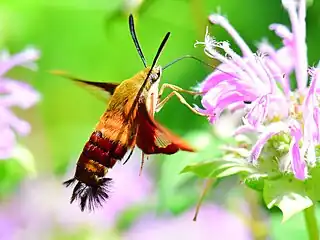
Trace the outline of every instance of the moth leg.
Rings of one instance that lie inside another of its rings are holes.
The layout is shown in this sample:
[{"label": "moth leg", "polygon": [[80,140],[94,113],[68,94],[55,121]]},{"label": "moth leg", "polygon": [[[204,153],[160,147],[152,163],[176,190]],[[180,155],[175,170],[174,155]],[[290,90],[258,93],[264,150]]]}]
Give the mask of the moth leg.
[{"label": "moth leg", "polygon": [[177,91],[172,91],[168,96],[158,103],[156,108],[156,112],[159,112],[169,99],[173,96],[177,96],[177,97],[181,103],[188,107],[192,112],[198,115],[203,116],[208,116],[207,114],[203,114],[194,109],[191,105],[187,103],[187,102],[180,93],[176,92]]},{"label": "moth leg", "polygon": [[140,169],[139,176],[141,176],[144,164],[145,156],[145,155],[142,151],[142,156]]},{"label": "moth leg", "polygon": [[183,92],[193,95],[199,95],[203,93],[199,92],[187,90],[184,89],[172,84],[164,83],[161,87],[159,91],[159,98],[161,97],[163,93],[166,88],[169,88],[177,92]]},{"label": "moth leg", "polygon": [[127,158],[123,163],[123,165],[125,165],[131,157],[133,153],[134,149],[134,147],[133,147],[130,152],[128,157]]},{"label": "moth leg", "polygon": [[149,157],[149,156],[144,154],[142,151],[142,156],[140,169],[139,176],[141,176],[144,164],[145,158],[145,156],[148,161]]}]

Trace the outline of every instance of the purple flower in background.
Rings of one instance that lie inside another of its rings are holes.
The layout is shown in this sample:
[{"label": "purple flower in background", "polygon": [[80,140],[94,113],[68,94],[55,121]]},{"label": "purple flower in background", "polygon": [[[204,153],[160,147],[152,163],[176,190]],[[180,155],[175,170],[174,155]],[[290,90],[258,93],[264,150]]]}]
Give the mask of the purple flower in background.
[{"label": "purple flower in background", "polygon": [[55,234],[68,234],[78,232],[84,229],[92,236],[97,236],[97,240],[107,236],[106,234],[114,229],[117,219],[125,209],[136,204],[143,204],[151,202],[147,198],[151,195],[152,187],[152,182],[145,170],[139,177],[139,167],[141,156],[141,152],[135,152],[124,168],[120,162],[109,172],[114,181],[110,194],[110,198],[104,203],[102,208],[98,208],[93,212],[81,212],[80,207],[76,204],[70,204],[70,190],[62,186],[62,180],[55,177],[44,176],[33,179],[28,179],[23,182],[15,195],[5,204],[0,205],[0,240],[2,240],[2,234],[15,237],[4,239],[52,239]]},{"label": "purple flower in background", "polygon": [[144,204],[149,201],[149,197],[152,196],[153,186],[153,182],[145,168],[140,177],[139,175],[141,159],[141,150],[135,150],[133,155],[127,163],[125,167],[119,161],[108,173],[108,177],[112,177],[113,183],[111,189],[110,197],[103,205],[103,212],[105,219],[102,223],[104,227],[106,222],[114,223],[118,216],[127,208],[133,205],[142,203]]},{"label": "purple flower in background", "polygon": [[10,56],[8,52],[4,51],[0,53],[0,159],[5,159],[11,157],[13,153],[13,150],[16,144],[16,133],[22,137],[30,132],[30,126],[28,122],[20,119],[12,112],[12,108],[15,107],[26,109],[32,106],[39,101],[40,97],[39,93],[35,91],[32,87],[25,83],[8,78],[5,75],[8,71],[17,66],[24,66],[33,69],[37,66],[33,62],[39,58],[39,53],[37,50],[29,48],[17,54]]},{"label": "purple flower in background", "polygon": [[153,216],[145,217],[133,225],[131,229],[125,234],[124,239],[137,240],[144,240],[151,239],[155,240],[170,239],[181,239],[185,240],[204,239],[209,239],[213,236],[213,239],[228,239],[247,240],[252,239],[249,230],[241,219],[236,217],[217,205],[203,205],[201,211],[201,215],[196,222],[192,221],[194,211],[192,210],[182,215],[163,218]]},{"label": "purple flower in background", "polygon": [[[205,53],[210,57],[220,61],[221,65],[203,81],[198,87],[201,92],[205,92],[202,99],[203,108],[198,108],[199,112],[210,115],[209,119],[211,123],[215,123],[224,110],[234,111],[244,109],[243,124],[235,131],[235,135],[253,132],[258,135],[258,139],[252,148],[248,160],[253,163],[257,163],[264,146],[274,135],[285,134],[290,135],[291,141],[288,152],[290,157],[290,170],[297,179],[303,180],[308,177],[307,166],[313,166],[316,160],[315,146],[320,143],[320,114],[318,94],[320,90],[320,65],[308,70],[306,38],[306,0],[282,0],[282,4],[288,12],[291,23],[291,30],[280,24],[271,24],[270,28],[282,39],[283,45],[280,49],[276,49],[265,41],[259,44],[257,53],[253,52],[224,16],[213,14],[209,17],[211,22],[224,28],[230,35],[241,50],[241,55],[237,54],[230,46],[228,42],[220,42],[209,36],[207,30],[204,42],[197,42],[196,45],[203,44]],[[297,90],[291,90],[289,75],[294,73],[297,84]],[[312,82],[308,88],[308,76]]]}]

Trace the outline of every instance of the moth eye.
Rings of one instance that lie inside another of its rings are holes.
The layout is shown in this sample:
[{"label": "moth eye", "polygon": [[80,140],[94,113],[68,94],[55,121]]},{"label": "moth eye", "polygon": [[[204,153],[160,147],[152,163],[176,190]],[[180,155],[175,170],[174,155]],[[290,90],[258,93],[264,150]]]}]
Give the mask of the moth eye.
[{"label": "moth eye", "polygon": [[159,76],[158,74],[153,73],[150,75],[150,79],[152,82],[156,82],[158,80]]}]

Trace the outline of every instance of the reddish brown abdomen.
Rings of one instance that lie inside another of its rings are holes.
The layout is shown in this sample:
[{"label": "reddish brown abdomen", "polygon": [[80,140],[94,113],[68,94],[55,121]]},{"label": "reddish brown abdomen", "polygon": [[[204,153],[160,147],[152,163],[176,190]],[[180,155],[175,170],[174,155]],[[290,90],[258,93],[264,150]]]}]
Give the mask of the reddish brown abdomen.
[{"label": "reddish brown abdomen", "polygon": [[85,162],[85,159],[91,160],[104,166],[104,167],[111,168],[115,165],[116,161],[122,159],[126,152],[127,152],[127,148],[123,146],[118,142],[115,142],[108,139],[102,137],[102,133],[100,131],[96,131],[91,134],[91,135],[89,140],[84,147],[79,160],[82,158]]}]

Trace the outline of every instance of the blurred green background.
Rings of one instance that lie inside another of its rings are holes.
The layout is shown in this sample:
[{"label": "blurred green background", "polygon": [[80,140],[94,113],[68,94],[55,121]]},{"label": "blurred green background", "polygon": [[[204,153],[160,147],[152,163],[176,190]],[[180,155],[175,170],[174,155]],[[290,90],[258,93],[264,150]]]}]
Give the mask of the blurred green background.
[{"label": "blurred green background", "polygon": [[[33,153],[38,176],[53,175],[62,180],[66,179],[66,172],[72,169],[68,176],[71,176],[77,157],[106,106],[104,102],[68,80],[48,74],[50,70],[64,70],[78,77],[94,81],[104,81],[119,82],[132,76],[143,67],[133,44],[128,28],[128,15],[130,11],[135,15],[137,35],[147,60],[151,62],[162,39],[166,32],[171,31],[171,36],[159,61],[160,65],[164,65],[176,58],[186,54],[191,54],[209,62],[201,47],[194,48],[195,40],[204,40],[205,28],[209,26],[210,33],[219,40],[228,40],[233,44],[227,33],[222,28],[209,24],[208,14],[219,11],[226,16],[254,51],[255,44],[265,38],[279,48],[281,41],[267,27],[272,23],[280,23],[289,24],[288,17],[279,0],[188,0],[142,0],[138,1],[110,0],[96,0],[92,1],[80,0],[57,1],[39,0],[0,0],[0,47],[8,49],[12,52],[18,52],[30,44],[41,51],[41,57],[38,63],[39,69],[35,74],[22,70],[9,73],[17,79],[24,79],[38,90],[42,96],[42,100],[34,109],[16,113],[31,122],[33,129],[31,135],[20,140]],[[156,117],[162,123],[176,133],[187,139],[196,146],[209,141],[207,152],[194,155],[183,153],[167,157],[160,157],[146,163],[149,172],[154,173],[155,184],[153,191],[157,197],[156,206],[151,212],[169,212],[180,214],[188,209],[193,209],[201,191],[202,182],[178,174],[186,163],[219,155],[216,145],[220,140],[210,134],[212,130],[206,119],[195,115],[173,98]],[[172,83],[189,90],[203,80],[212,70],[192,60],[184,60],[164,71],[162,82]],[[280,225],[281,217],[278,211],[274,210],[266,224],[271,239],[285,239],[289,233],[293,239],[306,239],[301,216],[295,217],[287,223]],[[308,8],[307,21],[307,35],[309,59],[309,65],[313,65],[319,60],[320,18],[320,5],[317,0]],[[21,182],[29,176],[14,163],[0,163],[7,173],[0,175],[1,199],[8,199],[15,194]],[[207,196],[208,201],[221,204],[228,195],[231,201],[241,201],[245,194],[236,179],[232,179]],[[123,215],[124,223],[132,224],[140,211],[136,210]],[[189,103],[199,103],[199,99],[186,96]],[[232,187],[232,193],[226,193],[222,186]],[[90,234],[85,236],[78,236],[78,239],[93,239]],[[52,239],[69,239],[62,234]],[[265,213],[261,206],[261,212]],[[128,7],[130,1],[132,6]]]}]

